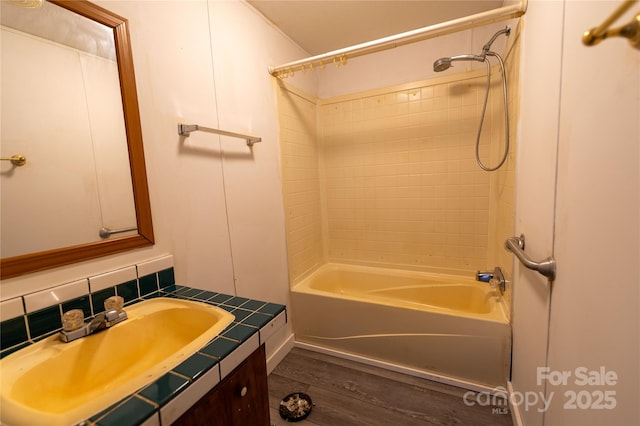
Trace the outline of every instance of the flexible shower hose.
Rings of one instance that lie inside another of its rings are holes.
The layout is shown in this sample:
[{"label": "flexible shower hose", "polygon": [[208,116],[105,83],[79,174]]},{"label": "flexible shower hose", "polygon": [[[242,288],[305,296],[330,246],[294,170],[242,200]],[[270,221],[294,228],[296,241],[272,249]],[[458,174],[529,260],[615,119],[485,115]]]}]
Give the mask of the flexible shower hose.
[{"label": "flexible shower hose", "polygon": [[487,66],[487,76],[486,91],[484,99],[484,103],[476,139],[476,161],[479,167],[484,170],[489,172],[497,170],[504,164],[508,156],[509,144],[509,121],[507,101],[507,91],[505,67],[502,59],[499,54],[490,51],[485,53],[498,59],[501,69],[503,88],[503,100],[505,120],[505,146],[502,158],[498,165],[494,167],[489,167],[484,164],[480,158],[479,147],[480,149],[480,139],[488,101],[491,78],[491,66],[488,60],[484,60]]}]

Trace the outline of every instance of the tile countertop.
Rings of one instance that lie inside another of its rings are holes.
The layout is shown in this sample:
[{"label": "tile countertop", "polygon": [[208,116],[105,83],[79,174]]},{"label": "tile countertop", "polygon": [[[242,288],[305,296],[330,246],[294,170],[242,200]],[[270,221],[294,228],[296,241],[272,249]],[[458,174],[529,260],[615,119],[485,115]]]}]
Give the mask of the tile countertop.
[{"label": "tile countertop", "polygon": [[235,320],[215,338],[193,355],[151,384],[81,423],[85,426],[169,425],[176,420],[212,388],[223,379],[255,350],[277,329],[286,323],[286,306],[177,285],[172,285],[144,298],[167,297],[204,302],[224,309],[235,315]]}]

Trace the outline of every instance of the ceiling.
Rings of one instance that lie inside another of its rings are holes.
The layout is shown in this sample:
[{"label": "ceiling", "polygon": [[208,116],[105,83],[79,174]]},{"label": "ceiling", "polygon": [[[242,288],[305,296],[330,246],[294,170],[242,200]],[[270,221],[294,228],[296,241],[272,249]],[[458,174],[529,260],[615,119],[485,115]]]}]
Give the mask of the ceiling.
[{"label": "ceiling", "polygon": [[249,3],[311,55],[316,55],[357,44],[459,18],[503,6],[503,0],[366,0],[362,1],[344,0],[248,0]]}]

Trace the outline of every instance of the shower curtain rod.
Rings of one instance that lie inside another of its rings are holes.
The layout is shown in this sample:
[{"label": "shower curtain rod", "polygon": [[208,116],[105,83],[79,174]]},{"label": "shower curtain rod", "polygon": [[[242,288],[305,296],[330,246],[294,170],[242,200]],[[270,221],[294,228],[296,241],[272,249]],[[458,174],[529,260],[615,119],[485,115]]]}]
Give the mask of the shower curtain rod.
[{"label": "shower curtain rod", "polygon": [[334,63],[338,66],[345,65],[348,59],[394,48],[403,45],[425,40],[431,38],[469,29],[477,26],[519,17],[525,13],[527,8],[527,0],[520,0],[515,4],[433,25],[359,44],[276,66],[269,66],[268,70],[271,75],[282,78],[293,76],[296,71],[304,71],[308,69],[321,68],[328,64]]}]

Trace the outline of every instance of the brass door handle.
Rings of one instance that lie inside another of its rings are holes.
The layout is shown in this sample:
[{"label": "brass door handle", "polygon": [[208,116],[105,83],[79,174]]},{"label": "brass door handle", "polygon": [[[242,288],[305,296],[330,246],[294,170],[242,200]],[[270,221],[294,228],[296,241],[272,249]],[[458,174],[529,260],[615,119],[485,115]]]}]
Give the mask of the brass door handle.
[{"label": "brass door handle", "polygon": [[610,28],[613,23],[617,20],[638,1],[636,0],[626,0],[599,26],[586,31],[583,35],[582,39],[584,44],[588,46],[592,46],[609,37],[618,36],[627,38],[633,47],[640,49],[640,12],[627,24],[617,28]]},{"label": "brass door handle", "polygon": [[20,154],[15,154],[17,155],[14,155],[9,158],[0,158],[0,161],[10,161],[13,165],[18,166],[22,166],[26,164],[27,160],[27,159],[24,155]]}]

